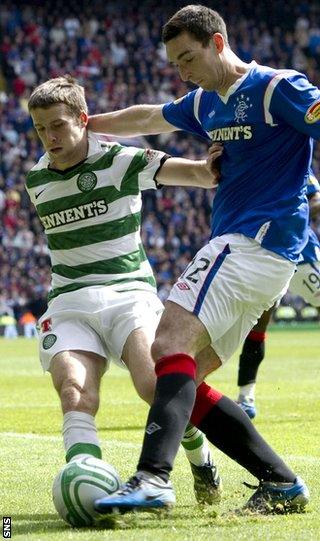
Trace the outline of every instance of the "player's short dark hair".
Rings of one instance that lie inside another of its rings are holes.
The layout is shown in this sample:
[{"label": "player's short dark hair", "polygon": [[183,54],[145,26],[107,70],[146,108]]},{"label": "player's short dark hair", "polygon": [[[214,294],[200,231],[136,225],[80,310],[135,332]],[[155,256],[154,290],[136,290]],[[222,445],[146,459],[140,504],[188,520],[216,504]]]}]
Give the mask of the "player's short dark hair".
[{"label": "player's short dark hair", "polygon": [[183,32],[187,32],[191,35],[204,46],[207,46],[212,36],[217,32],[221,33],[227,46],[229,46],[226,25],[219,13],[203,5],[187,5],[175,13],[164,26],[162,32],[162,39],[164,43],[166,43],[179,35]]},{"label": "player's short dark hair", "polygon": [[87,113],[88,109],[85,97],[84,89],[72,75],[66,75],[50,79],[41,84],[34,89],[28,101],[28,109],[31,111],[37,108],[47,108],[53,105],[62,103],[66,105],[72,115],[79,116],[83,111]]}]

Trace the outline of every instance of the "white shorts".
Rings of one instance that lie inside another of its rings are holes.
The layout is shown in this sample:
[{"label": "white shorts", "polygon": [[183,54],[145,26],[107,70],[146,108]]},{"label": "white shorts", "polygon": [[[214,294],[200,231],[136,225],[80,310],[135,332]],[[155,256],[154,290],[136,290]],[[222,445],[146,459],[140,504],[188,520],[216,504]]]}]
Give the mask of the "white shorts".
[{"label": "white shorts", "polygon": [[60,295],[51,302],[48,309],[39,321],[40,331],[40,360],[44,370],[49,370],[51,359],[59,352],[71,350],[79,350],[93,352],[105,357],[108,363],[112,361],[125,368],[125,366],[121,359],[123,348],[128,337],[133,330],[144,327],[152,340],[163,310],[163,305],[155,293],[142,290],[116,292],[112,286],[91,286]]},{"label": "white shorts", "polygon": [[300,296],[305,300],[305,302],[315,307],[320,307],[320,261],[311,264],[309,263],[304,263],[297,266],[297,270],[292,278],[289,286],[289,290],[292,294]]},{"label": "white shorts", "polygon": [[172,288],[168,300],[173,301],[198,317],[209,333],[212,347],[223,362],[229,359],[248,334],[263,312],[271,307],[285,293],[296,266],[292,262],[272,252],[266,250],[256,241],[240,234],[228,234],[213,239],[197,253],[193,260]]}]

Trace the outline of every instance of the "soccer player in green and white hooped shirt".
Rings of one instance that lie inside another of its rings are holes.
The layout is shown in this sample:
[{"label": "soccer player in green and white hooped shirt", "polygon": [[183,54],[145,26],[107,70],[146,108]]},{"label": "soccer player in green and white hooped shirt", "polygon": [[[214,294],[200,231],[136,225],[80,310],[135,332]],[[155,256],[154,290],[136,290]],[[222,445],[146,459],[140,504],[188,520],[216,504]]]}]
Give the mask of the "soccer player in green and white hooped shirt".
[{"label": "soccer player in green and white hooped shirt", "polygon": [[[27,189],[46,232],[52,265],[52,288],[49,294],[49,308],[40,320],[40,357],[43,368],[51,373],[54,386],[59,394],[63,415],[63,437],[67,462],[82,455],[92,455],[101,459],[101,451],[94,419],[99,405],[99,388],[101,378],[111,360],[128,369],[138,394],[151,405],[155,387],[154,365],[149,351],[163,307],[156,294],[156,283],[141,242],[140,233],[141,211],[141,190],[158,187],[158,183],[174,185],[193,185],[211,188],[215,180],[209,171],[205,161],[194,161],[170,157],[159,151],[124,147],[119,144],[101,142],[96,135],[87,131],[87,106],[83,89],[70,75],[49,80],[34,89],[28,104],[35,128],[46,152],[27,175]],[[196,498],[201,502],[214,503],[220,498],[221,483],[207,443],[200,431],[189,424],[182,442],[193,471]],[[216,157],[220,155],[222,149],[217,145]]]}]

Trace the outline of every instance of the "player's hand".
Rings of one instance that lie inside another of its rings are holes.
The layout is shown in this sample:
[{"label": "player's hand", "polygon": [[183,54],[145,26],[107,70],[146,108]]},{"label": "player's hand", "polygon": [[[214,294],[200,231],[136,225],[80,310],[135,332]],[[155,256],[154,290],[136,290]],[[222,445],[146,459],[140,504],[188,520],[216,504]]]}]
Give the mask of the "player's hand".
[{"label": "player's hand", "polygon": [[223,148],[222,144],[218,143],[214,143],[209,147],[208,152],[208,156],[206,161],[208,170],[209,170],[211,174],[213,174],[216,179],[216,182],[218,182],[220,178],[220,158],[222,154],[223,150]]}]

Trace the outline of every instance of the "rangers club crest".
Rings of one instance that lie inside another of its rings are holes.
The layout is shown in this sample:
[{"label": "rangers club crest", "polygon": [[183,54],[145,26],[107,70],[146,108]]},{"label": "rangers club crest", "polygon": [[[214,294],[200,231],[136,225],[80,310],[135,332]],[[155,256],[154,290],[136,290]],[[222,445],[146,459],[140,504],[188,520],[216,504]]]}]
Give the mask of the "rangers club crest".
[{"label": "rangers club crest", "polygon": [[245,97],[243,93],[240,96],[236,98],[236,102],[234,106],[235,108],[235,120],[237,123],[244,122],[247,118],[248,117],[247,110],[253,106],[250,102],[250,98],[249,97]]}]

